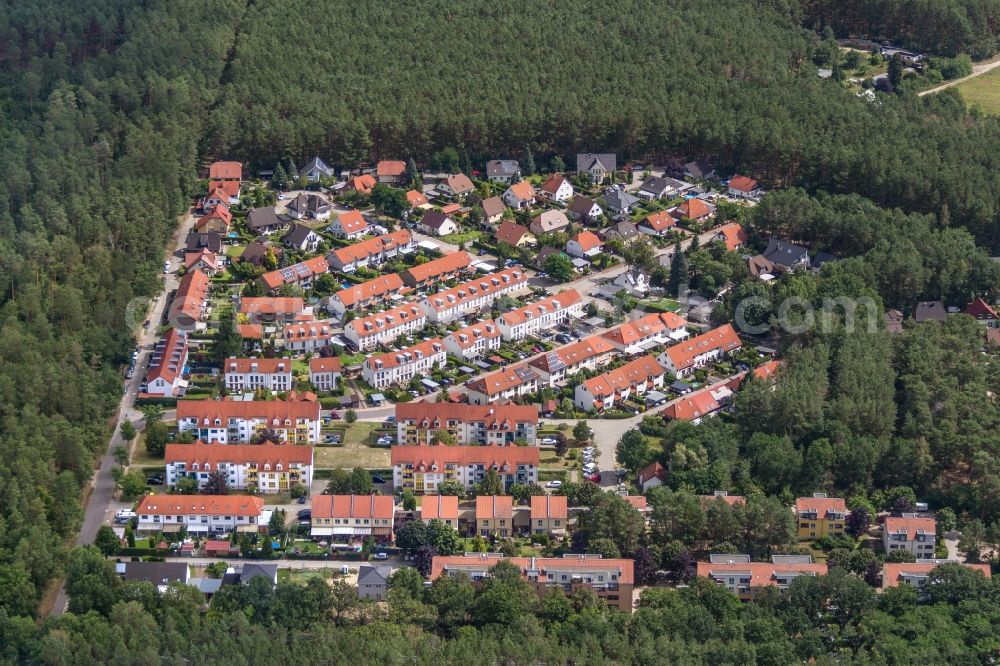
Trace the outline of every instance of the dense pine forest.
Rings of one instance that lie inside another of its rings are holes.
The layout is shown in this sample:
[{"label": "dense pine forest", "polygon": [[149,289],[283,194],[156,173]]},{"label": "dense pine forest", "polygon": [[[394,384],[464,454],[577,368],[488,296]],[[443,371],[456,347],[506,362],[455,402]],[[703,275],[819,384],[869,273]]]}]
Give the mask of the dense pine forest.
[{"label": "dense pine forest", "polygon": [[[992,55],[1000,10],[995,2],[626,1],[613,6],[575,2],[323,2],[319,0],[18,2],[0,2],[0,395],[0,658],[4,663],[254,663],[262,661],[409,663],[559,663],[784,664],[813,658],[818,663],[987,663],[1000,645],[997,586],[950,570],[931,597],[918,600],[908,589],[881,595],[846,570],[742,606],[726,591],[701,581],[684,590],[655,590],[631,619],[608,613],[588,597],[536,600],[509,576],[482,590],[446,581],[427,588],[401,579],[386,610],[358,610],[344,590],[291,585],[235,590],[204,616],[187,590],[160,596],[147,585],[122,585],[95,551],[67,549],[82,516],[80,496],[108,434],[121,389],[119,368],[133,346],[124,311],[132,299],[157,293],[162,247],[194,193],[204,159],[227,156],[261,168],[318,154],[339,165],[392,156],[427,163],[432,153],[451,146],[473,160],[533,152],[540,160],[603,148],[625,158],[666,162],[699,158],[753,174],[775,190],[747,221],[755,234],[792,237],[844,258],[821,273],[767,287],[738,279],[732,296],[803,297],[867,296],[883,307],[906,307],[918,299],[1000,295],[1000,273],[988,256],[1000,251],[1000,181],[996,177],[1000,121],[970,113],[953,92],[933,96],[881,95],[871,104],[816,76],[831,37],[861,34],[946,54]],[[903,487],[949,509],[986,545],[1000,542],[998,370],[983,354],[972,322],[954,321],[897,335],[818,333],[796,339],[785,380],[774,393],[755,386],[740,394],[734,419],[661,433],[663,458],[693,452],[675,490],[707,492],[726,484],[749,495],[793,496],[821,486],[873,502],[874,492]],[[36,625],[34,615],[50,581],[66,575],[74,613]],[[726,268],[706,253],[696,271]]]}]

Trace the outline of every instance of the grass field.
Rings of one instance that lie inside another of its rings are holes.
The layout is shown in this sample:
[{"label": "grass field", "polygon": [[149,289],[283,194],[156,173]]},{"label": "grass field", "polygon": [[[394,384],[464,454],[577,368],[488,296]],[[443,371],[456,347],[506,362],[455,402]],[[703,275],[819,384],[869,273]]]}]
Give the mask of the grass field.
[{"label": "grass field", "polygon": [[955,89],[959,91],[968,106],[980,108],[983,112],[991,114],[1000,114],[1000,67],[957,85]]},{"label": "grass field", "polygon": [[465,231],[457,233],[443,236],[442,235],[441,240],[446,243],[457,245],[464,243],[469,244],[478,239],[483,233],[479,231]]},{"label": "grass field", "polygon": [[317,469],[331,469],[339,467],[347,469],[358,467],[373,469],[383,469],[390,466],[390,449],[386,447],[371,447],[367,445],[371,433],[380,428],[380,424],[365,422],[356,422],[347,428],[344,438],[344,445],[337,447],[315,447],[315,463]]}]

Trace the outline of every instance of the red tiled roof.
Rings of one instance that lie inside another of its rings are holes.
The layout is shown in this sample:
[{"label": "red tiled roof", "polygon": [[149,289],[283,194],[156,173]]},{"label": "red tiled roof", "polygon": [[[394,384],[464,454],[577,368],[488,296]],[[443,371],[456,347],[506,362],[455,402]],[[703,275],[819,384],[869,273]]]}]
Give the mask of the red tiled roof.
[{"label": "red tiled roof", "polygon": [[915,539],[919,531],[932,535],[936,535],[936,520],[931,517],[905,516],[901,517],[887,516],[884,523],[884,529],[886,534],[894,534],[905,533],[906,539],[911,541]]},{"label": "red tiled roof", "polygon": [[497,242],[504,242],[516,246],[522,239],[526,235],[531,235],[530,230],[526,227],[509,220],[501,223],[495,233]]},{"label": "red tiled roof", "polygon": [[781,365],[781,361],[772,359],[762,364],[753,370],[753,376],[758,379],[765,380],[769,380],[773,379],[777,371]]},{"label": "red tiled roof", "polygon": [[460,173],[458,174],[450,175],[446,180],[448,187],[456,194],[462,194],[473,190],[474,186],[472,182],[465,174]]},{"label": "red tiled roof", "polygon": [[405,193],[411,207],[415,208],[429,203],[426,197],[422,192],[418,192],[415,190],[410,190]]},{"label": "red tiled roof", "polygon": [[361,338],[383,331],[388,331],[416,320],[425,319],[426,316],[421,308],[413,304],[405,304],[400,306],[373,314],[363,318],[352,320],[349,324]]},{"label": "red tiled roof", "polygon": [[599,398],[606,398],[626,388],[634,387],[653,378],[664,374],[664,370],[652,355],[647,355],[636,359],[618,368],[587,380],[583,383],[592,396]]},{"label": "red tiled roof", "polygon": [[742,192],[750,192],[757,188],[758,184],[756,180],[746,176],[740,175],[736,175],[729,181],[729,188]]},{"label": "red tiled roof", "polygon": [[[527,365],[519,365],[508,367],[490,374],[482,376],[478,379],[474,380],[467,384],[469,389],[490,396],[499,394],[507,390],[518,387],[525,383],[520,373],[529,369]],[[538,377],[534,371],[530,370],[530,374],[533,378]]]},{"label": "red tiled roof", "polygon": [[626,495],[621,497],[635,509],[639,511],[645,511],[647,508],[647,497],[640,495]]},{"label": "red tiled roof", "polygon": [[597,235],[588,230],[583,230],[571,238],[571,241],[575,241],[580,246],[582,251],[586,252],[596,248],[602,247],[603,243]]},{"label": "red tiled roof", "polygon": [[368,193],[376,184],[375,180],[371,175],[366,174],[350,178],[347,182],[347,188],[363,193]]},{"label": "red tiled roof", "polygon": [[401,176],[405,173],[407,166],[405,161],[397,160],[382,160],[377,163],[376,168],[376,172],[377,176],[381,177],[385,176],[390,177],[396,177]]},{"label": "red tiled roof", "polygon": [[809,563],[731,562],[720,563],[706,562],[697,562],[697,575],[708,578],[717,577],[722,577],[739,573],[748,574],[750,580],[749,587],[754,588],[766,587],[777,584],[776,575],[791,574],[826,575],[828,566],[824,563]]},{"label": "red tiled roof", "polygon": [[529,201],[533,200],[535,196],[535,192],[530,182],[528,181],[520,181],[520,182],[512,184],[509,188],[518,199],[524,201]]},{"label": "red tiled roof", "polygon": [[368,228],[367,222],[362,215],[360,211],[353,209],[340,214],[336,219],[344,233],[351,234]]},{"label": "red tiled roof", "polygon": [[183,365],[187,356],[187,340],[186,335],[174,328],[170,328],[162,339],[156,345],[148,366],[146,378],[148,382],[161,378],[171,385],[183,371]]},{"label": "red tiled roof", "polygon": [[796,514],[815,512],[821,518],[826,516],[829,512],[847,514],[846,501],[842,498],[816,497],[800,497],[796,499]]},{"label": "red tiled roof", "polygon": [[311,373],[334,372],[341,372],[341,360],[337,357],[312,357],[309,362],[309,369]]},{"label": "red tiled roof", "polygon": [[748,234],[741,225],[734,223],[730,223],[724,225],[718,229],[717,235],[721,235],[728,250],[734,251],[743,245],[748,241]]},{"label": "red tiled roof", "polygon": [[484,422],[488,428],[495,424],[512,424],[523,423],[538,424],[538,408],[533,405],[474,405],[455,403],[411,403],[397,403],[395,407],[395,415],[398,423],[413,420],[419,428],[434,428],[436,423],[444,424],[449,421],[468,422]]},{"label": "red tiled roof", "polygon": [[661,211],[647,215],[640,224],[648,227],[657,232],[663,231],[676,225],[676,221],[667,211]]},{"label": "red tiled roof", "polygon": [[696,220],[709,216],[713,213],[713,209],[707,204],[701,200],[696,198],[689,198],[675,208],[675,217]]},{"label": "red tiled roof", "polygon": [[365,359],[364,364],[367,368],[374,370],[387,369],[408,364],[418,360],[431,357],[437,354],[444,354],[444,347],[441,338],[433,338],[399,350],[371,356]]},{"label": "red tiled roof", "polygon": [[318,256],[294,265],[288,268],[272,271],[264,274],[261,278],[268,287],[273,290],[285,284],[296,284],[306,278],[329,272],[329,266],[324,256]]},{"label": "red tiled roof", "polygon": [[392,519],[394,515],[394,507],[393,498],[388,495],[320,495],[312,497],[312,518],[331,518]]},{"label": "red tiled roof", "polygon": [[683,370],[694,364],[696,357],[720,349],[726,352],[741,348],[741,341],[735,331],[729,323],[724,325],[670,347],[665,352],[669,357],[676,370]]},{"label": "red tiled roof", "polygon": [[196,229],[200,229],[215,220],[221,220],[227,228],[231,225],[232,215],[226,206],[221,205],[215,207],[208,213],[200,218],[196,224]]},{"label": "red tiled roof", "polygon": [[232,463],[237,464],[254,463],[260,466],[269,464],[274,470],[279,464],[286,472],[291,464],[311,465],[313,460],[313,447],[303,445],[277,444],[270,442],[259,444],[232,444],[206,443],[199,440],[192,444],[167,443],[165,454],[165,464],[184,463],[189,472],[196,462],[204,472],[217,468],[220,463]]},{"label": "red tiled roof", "polygon": [[570,368],[596,357],[610,354],[616,351],[613,345],[600,335],[593,335],[577,342],[555,349],[551,352],[541,355],[529,363],[532,367],[537,367],[548,372],[552,372],[551,364],[556,361],[564,367]]},{"label": "red tiled roof", "polygon": [[199,251],[186,252],[184,256],[184,265],[186,269],[190,269],[199,263],[204,263],[208,268],[215,269],[218,267],[218,259],[216,254],[207,248],[203,248]]},{"label": "red tiled roof", "polygon": [[530,511],[531,521],[542,519],[555,519],[566,520],[568,516],[568,499],[566,496],[545,494],[531,497]]},{"label": "red tiled roof", "polygon": [[513,514],[513,498],[510,496],[480,496],[476,498],[476,520],[512,519]]},{"label": "red tiled roof", "polygon": [[[186,325],[193,325],[200,317],[205,304],[210,286],[210,280],[200,269],[194,269],[183,276],[180,281],[170,308],[169,319],[171,323],[180,323]],[[190,321],[181,321],[181,317],[186,317]]]},{"label": "red tiled roof", "polygon": [[378,301],[383,299],[388,295],[399,293],[404,287],[403,283],[398,274],[393,273],[381,276],[336,292],[332,296],[349,308],[359,303],[363,303],[374,299]]},{"label": "red tiled roof", "polygon": [[222,368],[224,374],[234,373],[239,374],[253,372],[269,374],[280,372],[292,373],[292,363],[291,359],[283,358],[263,358],[229,357],[224,362]]},{"label": "red tiled roof", "polygon": [[565,176],[559,173],[552,173],[542,185],[540,189],[548,194],[555,195],[561,186],[566,180]]},{"label": "red tiled roof", "polygon": [[209,170],[209,179],[214,180],[241,180],[242,176],[242,163],[234,161],[218,161],[211,164]]},{"label": "red tiled roof", "polygon": [[551,312],[567,308],[580,302],[581,298],[576,289],[569,289],[552,296],[504,313],[501,317],[502,321],[509,326],[515,325],[539,316],[544,312]]},{"label": "red tiled roof", "polygon": [[395,231],[381,236],[353,243],[347,246],[336,249],[332,252],[344,266],[360,260],[365,260],[372,256],[376,256],[401,246],[408,246],[412,240],[410,232],[404,229]]},{"label": "red tiled roof", "polygon": [[329,339],[333,337],[333,332],[329,322],[312,319],[285,325],[282,331],[282,338],[287,342],[318,341]]},{"label": "red tiled roof", "polygon": [[450,336],[461,349],[467,349],[475,345],[476,342],[482,339],[492,339],[500,337],[501,333],[496,323],[492,320],[482,321],[451,332]]},{"label": "red tiled roof", "polygon": [[638,473],[638,482],[640,485],[654,478],[658,478],[663,482],[666,478],[666,470],[660,462],[654,462],[641,469]]},{"label": "red tiled roof", "polygon": [[209,182],[209,191],[219,190],[223,191],[228,198],[235,198],[239,195],[240,189],[240,180],[213,180]]},{"label": "red tiled roof", "polygon": [[198,419],[199,424],[206,422],[212,423],[218,418],[224,426],[230,418],[243,419],[258,419],[281,422],[288,419],[294,422],[298,419],[318,420],[320,416],[320,406],[318,402],[301,400],[291,401],[274,400],[258,401],[245,401],[205,399],[201,400],[178,400],[176,414],[178,421],[188,418]]},{"label": "red tiled roof", "polygon": [[263,498],[246,495],[157,495],[149,494],[142,499],[136,511],[137,515],[171,515],[260,516],[264,508]]},{"label": "red tiled roof", "polygon": [[[886,562],[883,566],[883,587],[895,587],[899,585],[905,575],[911,575],[926,576],[934,569],[941,566],[942,562],[916,562],[912,563],[894,562]],[[991,568],[989,564],[982,564],[962,563],[961,565],[972,570],[981,572],[986,578],[991,578]]]},{"label": "red tiled roof", "polygon": [[686,421],[692,421],[717,411],[723,406],[713,395],[714,389],[706,388],[685,396],[668,406],[663,412],[664,418]]},{"label": "red tiled roof", "polygon": [[730,506],[734,506],[738,504],[745,504],[746,500],[744,496],[727,494],[723,495],[716,495],[704,495],[698,496],[702,503],[706,505],[720,499]]},{"label": "red tiled roof", "polygon": [[414,284],[420,284],[428,280],[436,279],[444,275],[448,275],[467,268],[471,263],[471,258],[467,251],[458,251],[441,257],[409,268],[401,274],[405,277],[409,277]]},{"label": "red tiled roof", "polygon": [[263,326],[260,324],[238,324],[236,327],[237,332],[243,339],[263,339]]},{"label": "red tiled roof", "polygon": [[978,297],[971,302],[970,303],[965,310],[965,314],[981,319],[985,318],[998,319],[996,310],[992,307],[981,297]]},{"label": "red tiled roof", "polygon": [[673,331],[685,327],[688,322],[677,314],[672,312],[652,313],[645,316],[640,319],[625,323],[603,334],[604,337],[626,347],[640,340],[647,339],[658,334],[666,329]]},{"label": "red tiled roof", "polygon": [[244,314],[273,315],[285,316],[298,314],[304,310],[304,299],[300,297],[243,297],[240,302],[240,313]]},{"label": "red tiled roof", "polygon": [[456,496],[440,495],[424,496],[421,501],[420,514],[422,520],[448,520],[457,521],[459,514],[459,498]]},{"label": "red tiled roof", "polygon": [[425,302],[437,313],[461,306],[467,302],[473,301],[491,293],[495,293],[521,285],[527,285],[527,276],[523,270],[517,267],[513,267],[481,276],[454,287],[427,296]]}]

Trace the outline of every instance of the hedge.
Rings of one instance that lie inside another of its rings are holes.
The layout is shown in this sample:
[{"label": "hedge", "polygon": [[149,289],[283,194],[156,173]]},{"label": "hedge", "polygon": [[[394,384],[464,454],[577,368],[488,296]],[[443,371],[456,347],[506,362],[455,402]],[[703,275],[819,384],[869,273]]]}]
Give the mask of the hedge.
[{"label": "hedge", "polygon": [[177,404],[177,399],[170,397],[142,397],[136,399],[135,404],[138,405],[159,405],[161,406],[175,408]]}]

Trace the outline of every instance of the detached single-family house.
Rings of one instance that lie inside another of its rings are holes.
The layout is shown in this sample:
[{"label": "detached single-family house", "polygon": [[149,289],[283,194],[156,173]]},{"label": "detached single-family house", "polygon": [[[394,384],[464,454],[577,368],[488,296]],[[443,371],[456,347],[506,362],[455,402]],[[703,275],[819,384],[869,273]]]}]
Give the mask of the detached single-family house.
[{"label": "detached single-family house", "polygon": [[300,171],[300,175],[304,176],[308,180],[314,182],[318,181],[322,178],[330,178],[334,176],[334,172],[320,157],[316,156]]},{"label": "detached single-family house", "polygon": [[749,260],[749,268],[752,275],[757,276],[764,274],[774,274],[810,268],[810,259],[807,248],[771,238],[764,252],[760,255],[753,257]]},{"label": "detached single-family house", "polygon": [[918,322],[933,321],[942,322],[946,320],[947,316],[947,311],[942,301],[924,301],[917,304],[913,314],[914,320]]},{"label": "detached single-family house", "polygon": [[530,232],[528,228],[509,220],[503,222],[497,229],[495,234],[497,242],[504,242],[516,247],[535,245],[537,241],[534,235]]},{"label": "detached single-family house", "polygon": [[729,251],[735,251],[741,248],[748,242],[749,238],[745,229],[740,225],[736,223],[728,223],[719,228],[711,242],[723,242]]},{"label": "detached single-family house", "polygon": [[358,210],[352,210],[339,214],[329,226],[327,231],[340,238],[344,238],[353,240],[359,238],[368,232],[369,227],[367,222]]},{"label": "detached single-family house", "polygon": [[688,219],[697,222],[701,222],[710,219],[715,216],[715,206],[697,198],[693,197],[687,199],[682,203],[674,208],[670,211],[677,220]]},{"label": "detached single-family house", "polygon": [[362,175],[349,178],[344,188],[361,194],[369,194],[377,184],[374,177],[369,174],[362,174]]},{"label": "detached single-family house", "polygon": [[212,232],[223,234],[227,234],[232,222],[232,215],[227,205],[219,205],[203,216],[196,223],[195,228],[197,232],[205,233]]},{"label": "detached single-family house", "polygon": [[608,210],[615,215],[626,215],[631,212],[632,208],[639,202],[638,198],[628,193],[624,189],[612,188],[605,193],[603,197]]},{"label": "detached single-family house", "polygon": [[759,197],[761,193],[761,188],[756,180],[742,175],[735,175],[730,181],[728,187],[728,192],[730,196],[748,199]]},{"label": "detached single-family house", "polygon": [[301,193],[290,201],[286,208],[286,215],[294,219],[298,219],[309,218],[324,221],[330,217],[331,208],[329,203],[321,196],[314,194],[307,194]]},{"label": "detached single-family house", "polygon": [[186,238],[186,252],[197,252],[206,249],[217,254],[221,252],[222,248],[222,236],[215,232],[190,232]]},{"label": "detached single-family house", "polygon": [[269,235],[275,233],[288,227],[291,221],[286,215],[278,215],[274,206],[250,209],[246,222],[249,230],[255,234],[264,235]]},{"label": "detached single-family house", "polygon": [[435,210],[431,210],[426,212],[417,224],[417,228],[425,234],[436,236],[444,236],[458,232],[459,228],[455,221],[449,216],[440,211]]},{"label": "detached single-family house", "polygon": [[539,215],[533,218],[529,226],[529,230],[536,235],[557,232],[567,228],[570,223],[568,218],[564,212],[560,210],[546,210]]},{"label": "detached single-family house", "polygon": [[637,227],[640,232],[652,236],[663,236],[669,233],[676,225],[676,221],[672,215],[665,211],[659,211],[646,216],[638,223]]},{"label": "detached single-family house", "polygon": [[409,190],[406,194],[407,199],[412,210],[413,209],[426,209],[432,207],[424,193],[413,190]]},{"label": "detached single-family house", "polygon": [[608,284],[602,287],[601,291],[605,293],[609,292],[612,296],[623,289],[628,295],[640,298],[645,297],[649,291],[650,287],[648,276],[640,270],[633,268],[620,274]]},{"label": "detached single-family house", "polygon": [[388,601],[389,580],[393,571],[392,567],[385,565],[360,565],[358,572],[357,586],[359,599],[363,600]]},{"label": "detached single-family house", "polygon": [[500,196],[494,196],[483,200],[481,204],[484,214],[485,222],[491,225],[496,225],[502,220],[505,206]]},{"label": "detached single-family house", "polygon": [[991,306],[981,297],[978,297],[969,303],[964,312],[964,313],[981,321],[994,321],[998,319],[997,311]]},{"label": "detached single-family house", "polygon": [[449,176],[437,186],[438,190],[448,196],[455,198],[463,198],[470,193],[474,191],[474,186],[471,180],[464,174],[460,173]]},{"label": "detached single-family house", "polygon": [[588,259],[593,257],[601,253],[603,249],[603,243],[597,235],[588,230],[583,230],[571,238],[566,245],[566,251],[570,256]]},{"label": "detached single-family house", "polygon": [[636,194],[641,199],[649,201],[676,196],[681,192],[691,187],[688,184],[668,177],[656,177],[654,176],[647,179],[640,187]]},{"label": "detached single-family house", "polygon": [[618,240],[627,245],[628,244],[640,237],[641,233],[636,225],[627,219],[623,219],[600,233],[605,242],[614,240]]},{"label": "detached single-family house", "polygon": [[684,176],[693,180],[709,180],[715,178],[716,174],[714,169],[706,162],[699,160],[695,160],[684,165]]},{"label": "detached single-family house", "polygon": [[648,465],[638,472],[637,479],[638,485],[642,492],[646,492],[655,487],[662,485],[666,481],[667,472],[661,463],[655,462]]},{"label": "detached single-family house", "polygon": [[594,201],[586,197],[580,196],[576,196],[567,209],[568,213],[571,218],[579,220],[584,224],[590,224],[594,222],[602,216],[603,212],[602,208]]},{"label": "detached single-family house", "polygon": [[493,182],[509,183],[518,179],[521,175],[519,165],[516,160],[492,160],[487,162],[486,168],[487,178]]},{"label": "detached single-family house", "polygon": [[201,270],[202,272],[211,277],[216,275],[223,267],[217,254],[209,250],[204,248],[199,251],[190,252],[186,252],[184,256],[184,262],[185,270],[189,271],[195,269]]},{"label": "detached single-family house", "polygon": [[543,198],[560,203],[568,201],[574,195],[574,189],[568,178],[562,174],[558,173],[554,173],[543,183],[540,189],[540,194]]},{"label": "detached single-family house", "polygon": [[616,154],[597,154],[587,153],[577,155],[577,173],[581,175],[585,174],[589,176],[592,182],[601,183],[608,176],[612,174],[616,171]]},{"label": "detached single-family house", "polygon": [[529,181],[521,181],[512,185],[503,193],[502,198],[506,205],[516,210],[520,210],[528,208],[533,204],[535,196],[535,191]]},{"label": "detached single-family house", "polygon": [[396,160],[382,160],[377,163],[376,168],[376,174],[378,183],[396,185],[401,184],[405,178],[407,166],[406,161]]},{"label": "detached single-family house", "polygon": [[322,238],[311,228],[301,224],[296,223],[282,239],[282,243],[286,246],[304,252],[314,252],[317,248]]}]

